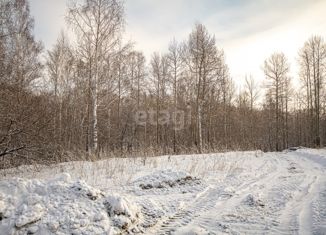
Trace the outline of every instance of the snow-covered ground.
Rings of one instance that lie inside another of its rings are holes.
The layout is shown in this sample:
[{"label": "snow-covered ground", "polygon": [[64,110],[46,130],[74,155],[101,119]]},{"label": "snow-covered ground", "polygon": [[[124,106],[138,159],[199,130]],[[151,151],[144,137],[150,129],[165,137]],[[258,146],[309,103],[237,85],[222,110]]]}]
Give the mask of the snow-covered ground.
[{"label": "snow-covered ground", "polygon": [[326,234],[326,150],[299,149],[295,151],[285,151],[281,153],[245,152],[238,152],[198,155],[166,156],[151,158],[112,159],[95,162],[71,162],[48,167],[44,166],[26,166],[0,171],[0,234],[114,234],[118,233],[127,234]]}]

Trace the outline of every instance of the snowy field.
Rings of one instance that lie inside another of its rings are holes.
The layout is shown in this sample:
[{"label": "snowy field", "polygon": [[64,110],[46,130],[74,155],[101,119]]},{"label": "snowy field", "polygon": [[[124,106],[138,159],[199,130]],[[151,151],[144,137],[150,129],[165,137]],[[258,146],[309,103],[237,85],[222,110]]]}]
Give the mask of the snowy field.
[{"label": "snowy field", "polygon": [[166,156],[151,158],[110,159],[96,162],[71,162],[49,167],[43,166],[26,166],[0,171],[0,234],[156,234],[326,234],[326,150],[300,149],[296,151],[285,151],[281,153],[239,152],[199,155]]}]

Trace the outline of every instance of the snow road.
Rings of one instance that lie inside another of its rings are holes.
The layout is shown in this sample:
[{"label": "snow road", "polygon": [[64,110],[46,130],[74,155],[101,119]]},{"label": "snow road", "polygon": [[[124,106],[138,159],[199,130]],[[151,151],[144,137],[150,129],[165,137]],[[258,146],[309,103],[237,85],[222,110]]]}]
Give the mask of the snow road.
[{"label": "snow road", "polygon": [[[241,159],[242,163],[238,163],[238,167],[228,169],[221,178],[216,178],[212,175],[207,180],[208,185],[204,190],[194,194],[193,198],[183,202],[181,207],[171,214],[162,219],[149,233],[154,234],[167,234],[176,233],[187,234],[187,232],[197,230],[204,234],[264,234],[268,233],[275,234],[326,234],[326,196],[325,165],[315,161],[324,157],[299,152],[265,154],[259,159]],[[178,203],[182,202],[183,195],[173,195],[173,200],[179,197]]]},{"label": "snow road", "polygon": [[[27,166],[1,171],[0,192],[0,231],[9,231],[13,234],[33,233],[38,234],[88,234],[92,233],[101,234],[130,233],[135,234],[326,234],[326,150],[300,149],[296,151],[285,151],[281,153],[241,152],[180,156],[166,156],[154,158],[114,159],[97,162],[78,162],[61,164],[52,167],[36,166]],[[3,200],[9,196],[16,198],[27,197],[29,193],[37,194],[42,208],[42,213],[26,213],[22,223],[21,207],[29,208],[24,200]],[[50,203],[55,203],[57,209],[62,204],[69,214],[52,230],[58,211],[51,208]],[[38,193],[43,186],[52,190],[51,194],[59,193],[61,195],[51,197]],[[70,173],[72,179],[66,176],[54,181],[49,179],[64,172]],[[75,213],[73,207],[77,211],[85,208],[85,214]],[[97,214],[103,215],[103,219],[92,218]],[[18,185],[13,177],[22,177]],[[79,179],[86,181],[85,183],[74,182]],[[25,187],[23,191],[18,189],[21,185]],[[23,195],[11,195],[20,193],[24,191]],[[4,208],[12,208],[9,212]],[[31,220],[28,215],[34,216]],[[70,209],[65,208],[71,204]]]}]

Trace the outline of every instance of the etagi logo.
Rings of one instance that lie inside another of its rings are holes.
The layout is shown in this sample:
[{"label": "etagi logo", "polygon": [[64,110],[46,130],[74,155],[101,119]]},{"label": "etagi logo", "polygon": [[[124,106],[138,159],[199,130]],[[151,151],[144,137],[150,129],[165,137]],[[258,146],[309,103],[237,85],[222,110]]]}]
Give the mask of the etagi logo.
[{"label": "etagi logo", "polygon": [[187,117],[190,123],[191,120],[191,115],[190,111],[187,116],[183,110],[178,110],[174,112],[170,112],[169,110],[161,110],[157,113],[158,112],[154,110],[151,110],[147,111],[139,111],[135,113],[135,121],[137,125],[144,126],[147,124],[154,125],[152,126],[159,125],[173,125],[174,130],[180,130],[184,129],[186,121]]}]

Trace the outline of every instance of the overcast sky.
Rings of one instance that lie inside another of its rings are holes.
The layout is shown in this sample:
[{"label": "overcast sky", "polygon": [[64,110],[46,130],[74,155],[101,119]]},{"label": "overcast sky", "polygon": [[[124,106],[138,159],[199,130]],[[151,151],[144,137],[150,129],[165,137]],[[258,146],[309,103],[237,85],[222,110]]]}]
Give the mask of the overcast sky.
[{"label": "overcast sky", "polygon": [[[238,84],[242,84],[245,74],[251,74],[258,80],[263,80],[263,74],[261,68],[265,59],[273,52],[284,52],[291,63],[291,74],[296,77],[297,71],[296,62],[298,50],[311,35],[317,34],[326,37],[326,0],[321,0],[125,0],[126,16],[126,28],[125,39],[135,41],[137,49],[144,52],[148,61],[153,51],[165,52],[169,42],[175,37],[179,41],[186,40],[196,21],[203,23],[216,38],[218,46],[224,49],[231,74]],[[46,49],[50,49],[54,43],[61,29],[65,27],[65,22],[64,18],[67,0],[30,0],[31,12],[35,19],[35,33],[37,38],[43,41]]]}]

